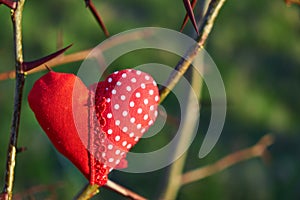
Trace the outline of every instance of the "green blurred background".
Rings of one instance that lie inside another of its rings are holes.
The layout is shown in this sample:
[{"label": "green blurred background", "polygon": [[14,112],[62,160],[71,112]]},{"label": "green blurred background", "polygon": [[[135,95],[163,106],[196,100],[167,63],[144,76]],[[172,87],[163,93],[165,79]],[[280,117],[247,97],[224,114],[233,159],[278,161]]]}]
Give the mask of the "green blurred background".
[{"label": "green blurred background", "polygon": [[[201,121],[199,133],[189,150],[185,171],[200,167],[211,163],[230,153],[255,144],[265,133],[273,133],[276,137],[276,143],[269,148],[268,160],[254,159],[236,165],[220,173],[181,188],[178,199],[201,199],[205,200],[230,199],[255,199],[259,200],[280,199],[300,199],[300,130],[299,126],[300,96],[300,8],[296,6],[287,7],[283,0],[269,1],[248,1],[228,0],[221,11],[212,33],[208,39],[206,49],[213,59],[221,72],[226,88],[228,103],[227,116],[224,129],[219,141],[211,153],[203,159],[196,158],[210,116],[209,105],[204,105],[201,111]],[[24,194],[33,188],[46,185],[50,187],[35,194],[36,199],[56,198],[49,194],[52,188],[57,192],[57,199],[71,199],[87,181],[71,163],[56,152],[39,126],[27,104],[27,96],[33,84],[44,72],[40,72],[27,77],[25,89],[21,124],[18,145],[28,147],[28,151],[18,155],[16,168],[15,193],[28,199]],[[47,1],[29,0],[25,4],[23,26],[24,60],[31,60],[45,55],[56,50],[58,35],[62,35],[64,45],[75,44],[67,53],[75,52],[94,47],[105,39],[102,32],[89,11],[85,8],[84,1]],[[94,2],[112,35],[127,30],[140,27],[155,26],[178,30],[185,13],[182,1],[163,1],[103,0]],[[130,174],[116,171],[110,174],[111,179],[151,199],[156,199],[163,187],[163,182],[166,168],[155,172],[140,174]],[[14,80],[0,81],[0,173],[0,185],[3,185],[6,155],[13,103]],[[0,5],[0,73],[14,69],[12,26],[10,20],[10,10]],[[176,57],[170,60],[170,55],[158,54],[145,51],[135,55],[135,59],[124,58],[118,62],[118,66],[135,66],[139,64],[151,62],[166,63],[173,66],[177,63]],[[170,123],[160,135],[149,142],[135,148],[147,151],[167,143],[176,129]],[[125,198],[103,188],[100,194],[93,199],[123,199]],[[57,67],[55,71],[75,72],[81,64],[79,62]],[[189,35],[194,35],[190,22],[184,32]],[[172,97],[164,105],[171,104]],[[204,97],[204,102],[209,101],[208,97]],[[175,112],[173,117],[177,117]]]}]

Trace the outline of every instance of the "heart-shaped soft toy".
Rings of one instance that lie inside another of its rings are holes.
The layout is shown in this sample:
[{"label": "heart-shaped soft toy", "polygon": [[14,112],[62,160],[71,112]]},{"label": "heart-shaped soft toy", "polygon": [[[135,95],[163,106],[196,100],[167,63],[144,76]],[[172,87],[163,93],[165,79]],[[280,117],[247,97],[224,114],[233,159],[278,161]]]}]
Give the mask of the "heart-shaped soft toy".
[{"label": "heart-shaped soft toy", "polygon": [[115,72],[107,77],[104,81],[87,88],[78,77],[72,74],[50,72],[37,80],[29,94],[28,99],[29,104],[41,126],[58,151],[70,160],[85,176],[93,184],[104,185],[107,181],[107,175],[113,168],[126,167],[127,164],[125,158],[127,152],[137,143],[140,138],[154,122],[157,116],[157,105],[159,100],[158,89],[156,83],[150,75],[140,71],[130,69]]}]

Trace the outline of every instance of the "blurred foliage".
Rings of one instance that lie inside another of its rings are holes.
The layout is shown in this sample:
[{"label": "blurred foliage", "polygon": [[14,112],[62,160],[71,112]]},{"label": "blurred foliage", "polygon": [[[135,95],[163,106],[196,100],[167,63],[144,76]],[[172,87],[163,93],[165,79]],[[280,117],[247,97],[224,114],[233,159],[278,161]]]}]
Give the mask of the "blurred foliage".
[{"label": "blurred foliage", "polygon": [[[274,133],[277,138],[276,142],[270,149],[268,160],[255,159],[237,165],[221,173],[183,187],[180,191],[178,199],[241,199],[245,200],[250,199],[264,200],[271,199],[300,199],[300,173],[300,149],[299,145],[300,99],[300,9],[296,6],[287,7],[283,0],[269,1],[244,1],[232,0],[226,2],[217,20],[213,31],[208,40],[206,49],[217,65],[222,75],[226,88],[228,103],[226,123],[220,139],[213,151],[205,159],[196,159],[210,116],[210,107],[204,102],[209,102],[209,97],[205,91],[199,133],[189,150],[185,171],[209,164],[234,151],[250,146],[266,133]],[[70,53],[94,47],[105,39],[103,34],[92,16],[85,7],[84,1],[47,1],[29,0],[25,5],[23,25],[24,60],[32,60],[54,51],[57,47],[58,34],[62,34],[64,46],[74,42],[74,46],[66,53]],[[18,155],[16,170],[15,193],[22,193],[36,185],[62,185],[57,188],[59,199],[71,199],[87,181],[71,163],[56,152],[34,118],[26,100],[29,91],[34,83],[44,72],[40,72],[27,77],[22,112],[22,118],[18,145],[28,147],[27,151]],[[185,13],[182,1],[162,1],[156,0],[139,2],[132,0],[121,1],[116,0],[94,2],[111,34],[116,34],[126,30],[140,27],[155,26],[178,30]],[[156,199],[161,191],[166,170],[162,170],[143,174],[130,174],[116,171],[109,175],[111,179],[151,199]],[[3,185],[6,154],[13,103],[14,80],[0,81],[0,173],[0,185]],[[0,73],[14,69],[12,26],[10,20],[10,10],[0,5]],[[118,66],[135,66],[139,64],[151,62],[164,63],[175,66],[177,59],[168,55],[149,52],[141,52],[135,60],[126,58],[118,60]],[[167,143],[176,131],[176,127],[172,123],[150,142],[144,141],[133,150],[149,151]],[[93,199],[124,199],[118,195],[103,188],[100,194]],[[80,62],[57,67],[56,71],[76,72]],[[190,35],[194,34],[190,22],[184,33]],[[173,102],[171,97],[164,103],[165,107]],[[37,195],[38,199],[46,199],[41,195]],[[177,118],[179,114],[175,112],[173,118]]]}]

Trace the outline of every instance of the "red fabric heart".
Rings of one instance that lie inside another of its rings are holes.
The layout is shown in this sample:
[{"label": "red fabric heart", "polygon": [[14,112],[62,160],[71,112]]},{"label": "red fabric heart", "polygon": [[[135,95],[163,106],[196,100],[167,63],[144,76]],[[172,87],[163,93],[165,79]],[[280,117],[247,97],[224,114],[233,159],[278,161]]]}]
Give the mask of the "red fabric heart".
[{"label": "red fabric heart", "polygon": [[156,84],[152,77],[144,72],[129,69],[116,72],[107,77],[105,81],[98,83],[96,87],[87,88],[78,77],[72,74],[49,72],[38,80],[34,85],[28,96],[28,102],[42,128],[46,133],[51,141],[59,152],[69,159],[89,180],[91,184],[105,185],[108,173],[114,168],[126,166],[125,158],[126,154],[136,143],[142,135],[155,121],[157,114],[157,105],[159,100],[158,91]]}]

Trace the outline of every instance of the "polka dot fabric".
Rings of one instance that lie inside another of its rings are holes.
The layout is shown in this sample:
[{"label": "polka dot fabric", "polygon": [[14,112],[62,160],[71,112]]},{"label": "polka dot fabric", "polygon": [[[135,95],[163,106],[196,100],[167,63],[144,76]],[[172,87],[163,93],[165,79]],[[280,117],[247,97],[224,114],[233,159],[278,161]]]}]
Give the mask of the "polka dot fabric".
[{"label": "polka dot fabric", "polygon": [[[98,83],[96,89],[86,87],[79,78],[72,74],[49,72],[38,80],[34,85],[28,96],[28,102],[36,117],[41,126],[59,152],[69,159],[85,176],[93,184],[104,185],[107,181],[107,176],[112,169],[127,167],[126,154],[137,142],[140,138],[154,122],[157,116],[157,105],[159,100],[158,89],[155,82],[151,76],[143,72],[136,70],[128,69],[113,73],[107,77],[105,81]],[[73,94],[74,84],[76,80],[78,83],[76,90],[75,97]],[[75,126],[74,112],[79,116],[76,120]],[[78,129],[78,124],[80,124],[81,130]]]},{"label": "polka dot fabric", "polygon": [[102,125],[101,128],[107,137],[108,140],[105,145],[106,152],[102,158],[107,161],[105,164],[114,169],[120,162],[125,154],[137,143],[140,138],[154,122],[157,116],[157,105],[159,100],[158,91],[156,83],[151,76],[143,72],[136,70],[128,69],[126,70],[118,71],[107,77],[105,81],[99,83],[96,92],[95,101],[97,117]]}]

